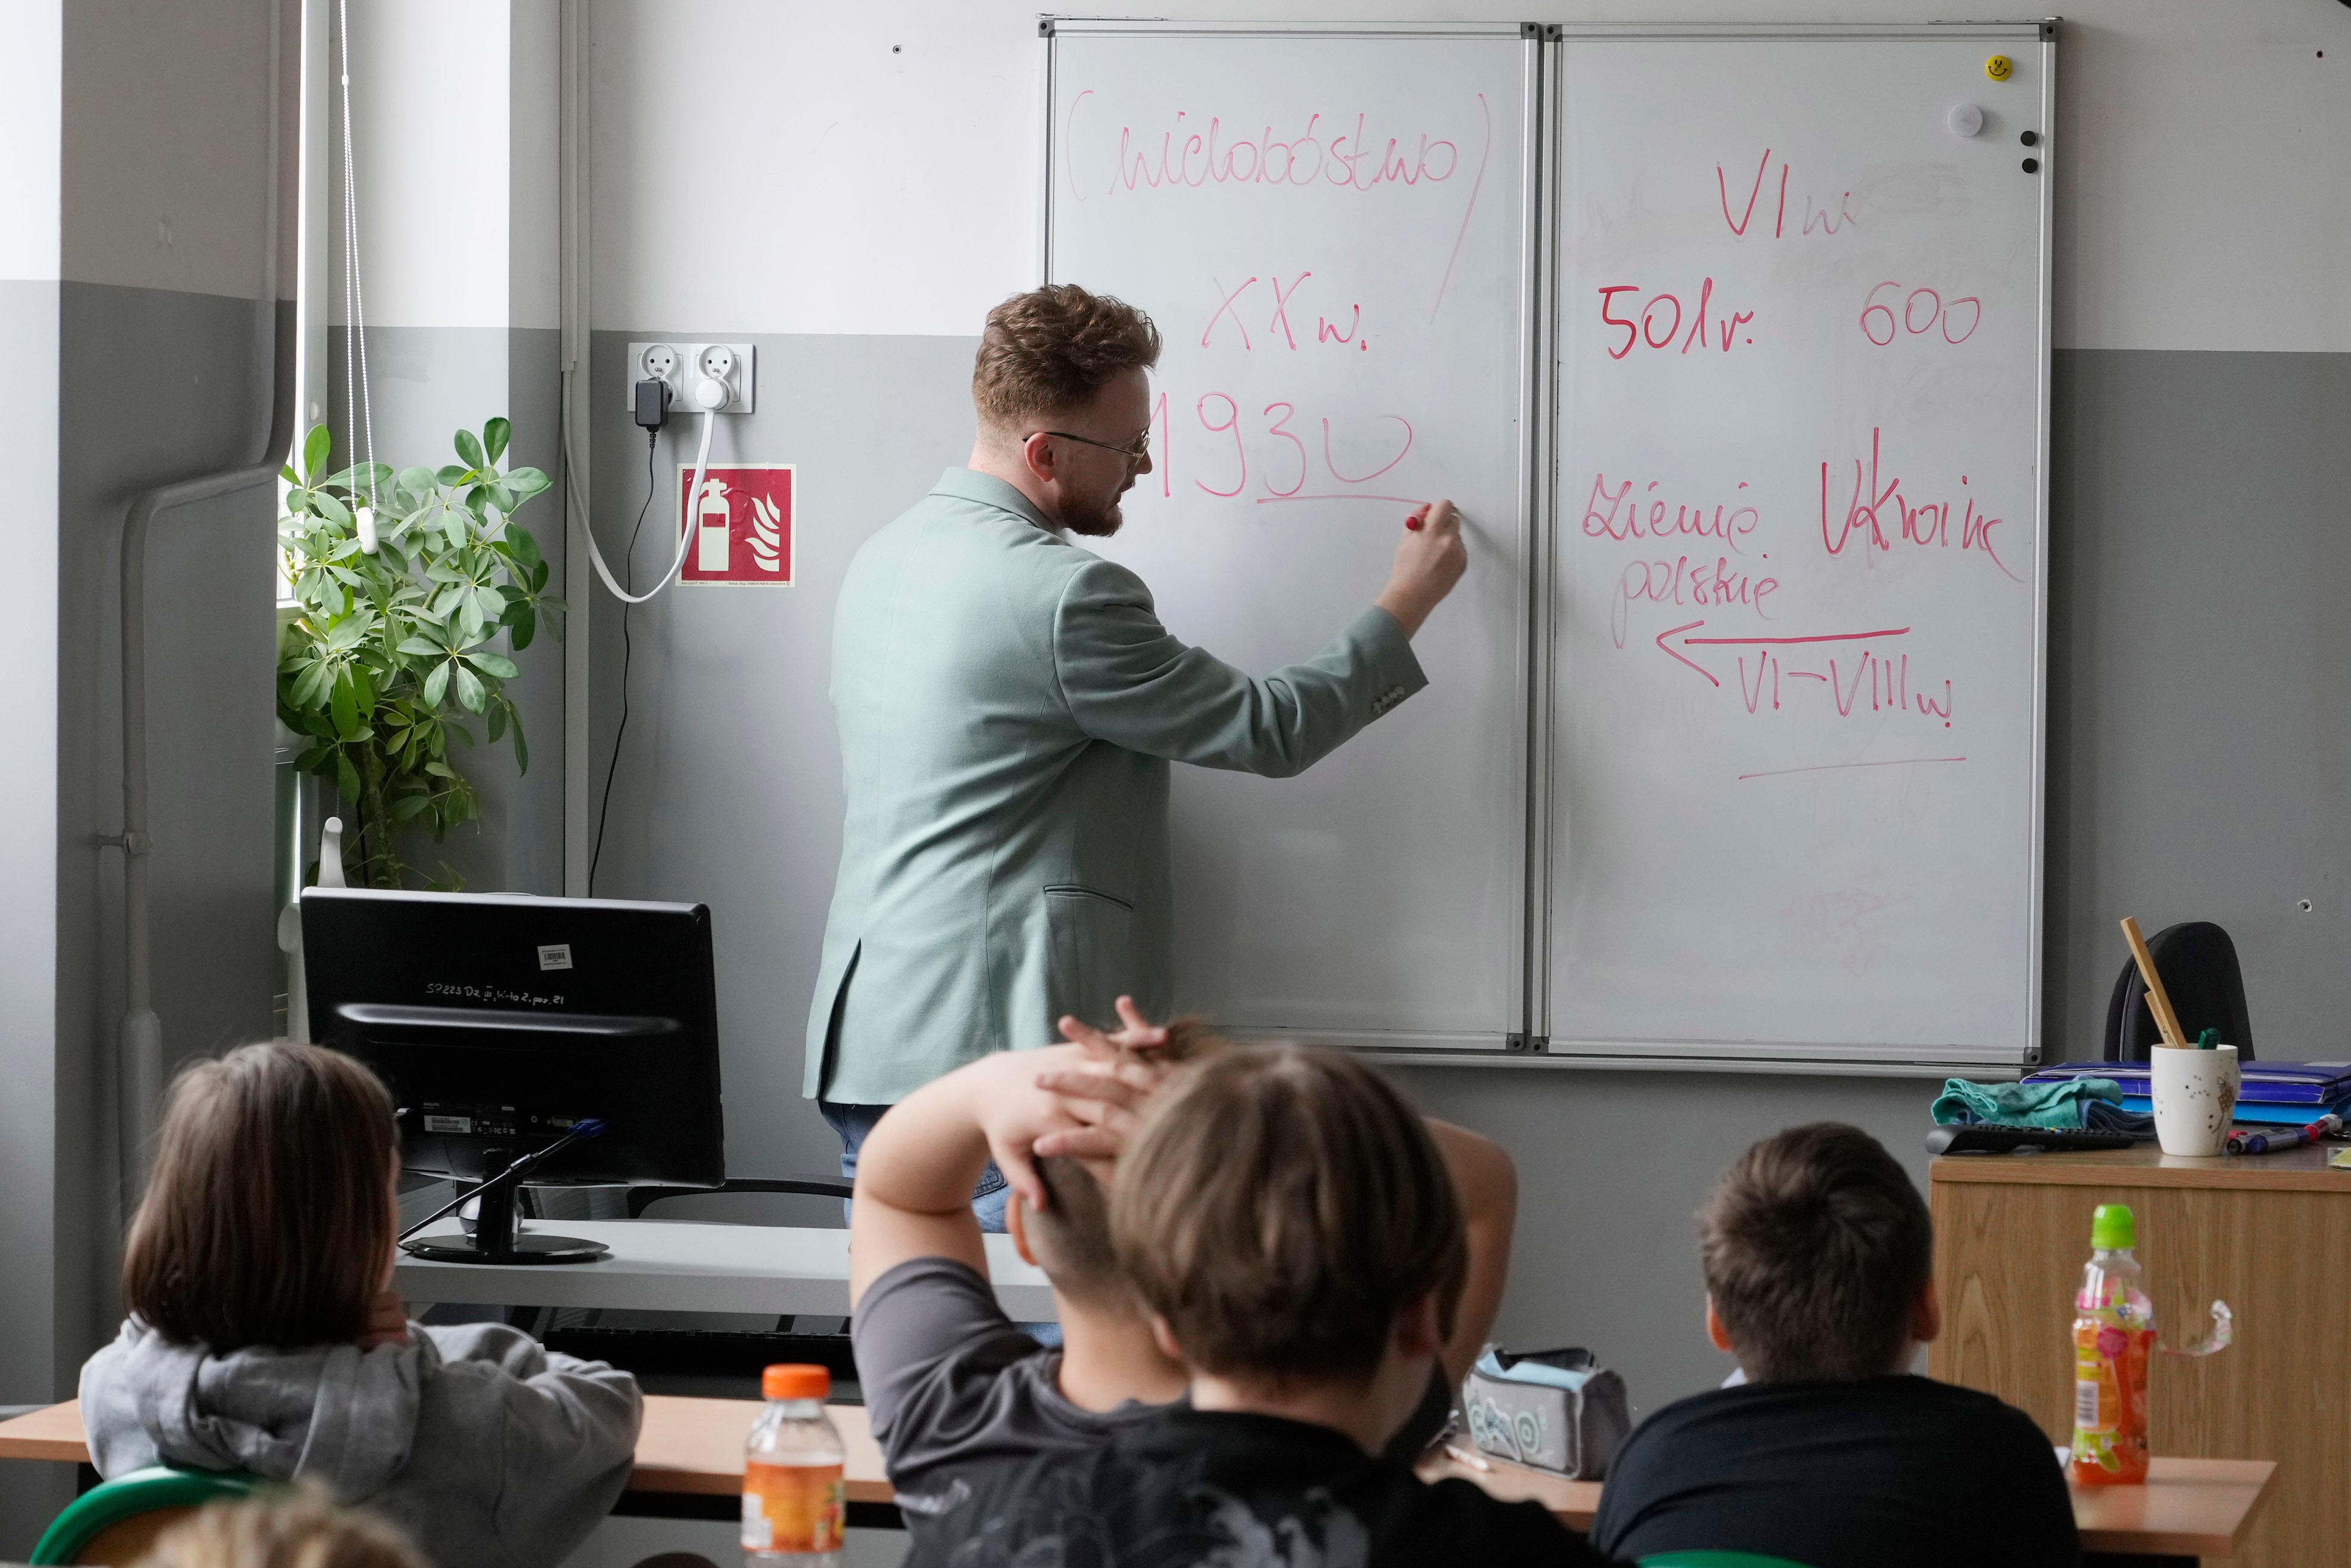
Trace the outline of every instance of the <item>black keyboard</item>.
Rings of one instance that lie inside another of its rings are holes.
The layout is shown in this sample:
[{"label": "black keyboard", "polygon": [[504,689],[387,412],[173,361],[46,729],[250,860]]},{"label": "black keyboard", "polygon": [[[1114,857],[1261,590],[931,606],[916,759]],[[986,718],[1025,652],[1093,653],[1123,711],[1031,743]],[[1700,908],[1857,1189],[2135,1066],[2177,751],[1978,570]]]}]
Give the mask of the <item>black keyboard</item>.
[{"label": "black keyboard", "polygon": [[1928,1134],[1925,1145],[1929,1155],[1947,1155],[2050,1153],[2131,1148],[2139,1140],[2126,1133],[1982,1125],[1939,1125]]}]

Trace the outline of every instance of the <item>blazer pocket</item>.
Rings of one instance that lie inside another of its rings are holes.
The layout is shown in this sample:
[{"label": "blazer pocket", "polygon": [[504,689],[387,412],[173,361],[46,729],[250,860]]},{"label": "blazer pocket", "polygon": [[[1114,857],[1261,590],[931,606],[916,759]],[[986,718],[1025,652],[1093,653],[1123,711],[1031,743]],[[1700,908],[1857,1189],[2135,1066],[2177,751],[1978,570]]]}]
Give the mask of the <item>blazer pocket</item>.
[{"label": "blazer pocket", "polygon": [[1047,967],[1049,1020],[1067,1014],[1108,1030],[1120,1028],[1114,1000],[1137,984],[1134,962],[1134,910],[1130,901],[1079,885],[1055,885],[1044,889],[1048,944]]}]

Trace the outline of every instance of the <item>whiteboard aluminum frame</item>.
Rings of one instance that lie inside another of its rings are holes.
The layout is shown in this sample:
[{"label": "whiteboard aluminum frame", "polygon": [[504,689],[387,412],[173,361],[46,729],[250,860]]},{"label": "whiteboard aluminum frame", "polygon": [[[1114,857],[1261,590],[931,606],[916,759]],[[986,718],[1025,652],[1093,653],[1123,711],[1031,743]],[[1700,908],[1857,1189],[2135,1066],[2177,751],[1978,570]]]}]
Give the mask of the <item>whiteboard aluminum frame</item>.
[{"label": "whiteboard aluminum frame", "polygon": [[[1542,882],[1542,898],[1530,901],[1529,959],[1540,958],[1540,977],[1530,983],[1531,1016],[1542,1021],[1531,1059],[1489,1052],[1485,1061],[1508,1063],[1664,1071],[1770,1071],[1827,1075],[1936,1076],[1948,1070],[1976,1077],[2010,1078],[2043,1060],[2050,499],[2055,163],[2053,159],[2059,18],[2034,21],[1896,24],[1565,23],[1546,29],[1562,85],[1565,46],[1577,41],[1946,41],[1956,39],[2035,46],[2041,71],[2038,136],[2032,153],[2040,158],[2035,444],[2036,564],[2032,612],[2032,755],[2028,769],[2030,836],[2026,918],[2027,980],[2022,1045],[1992,1056],[1977,1048],[1840,1042],[1571,1039],[1551,1033],[1550,946],[1553,799],[1548,786],[1558,753],[1557,714],[1548,696],[1555,674],[1555,588],[1547,576],[1540,754],[1545,788],[1535,807],[1542,823],[1529,838],[1542,844],[1546,857],[1529,870]],[[1563,117],[1552,168],[1554,180],[1565,172]],[[1554,446],[1550,513],[1556,527],[1558,449]],[[1558,246],[1556,192],[1547,192]],[[1399,1065],[1420,1064],[1405,1052],[1387,1057]],[[1554,355],[1553,380],[1565,372]]]},{"label": "whiteboard aluminum frame", "polygon": [[1539,1055],[1548,1049],[1544,1032],[1550,1012],[1551,854],[1556,590],[1554,581],[1558,500],[1560,371],[1561,221],[1553,190],[1562,168],[1564,131],[1562,103],[1563,59],[1557,26],[1546,26],[1540,62],[1531,162],[1540,161],[1542,200],[1530,232],[1533,294],[1530,308],[1537,358],[1529,373],[1533,393],[1534,528],[1528,552],[1526,680],[1528,697],[1525,893],[1521,956],[1527,1033],[1513,1042],[1514,1049]]},{"label": "whiteboard aluminum frame", "polygon": [[1525,792],[1516,887],[1510,903],[1521,911],[1520,939],[1511,956],[1501,1033],[1228,1028],[1234,1037],[1272,1039],[1310,1031],[1317,1040],[1380,1053],[1404,1051],[1438,1061],[1475,1061],[1541,1052],[1536,988],[1548,965],[1544,950],[1535,946],[1536,911],[1548,898],[1547,866],[1536,858],[1536,830],[1548,822],[1548,803],[1537,791],[1548,749],[1548,633],[1540,623],[1551,594],[1542,552],[1557,496],[1551,398],[1558,367],[1549,290],[1557,256],[1551,207],[1557,140],[1546,131],[1556,118],[1557,26],[1537,23],[1208,22],[1048,16],[1040,16],[1043,152],[1040,188],[1038,279],[1046,286],[1052,277],[1059,39],[1064,37],[1169,37],[1190,38],[1292,37],[1381,39],[1479,39],[1522,43],[1525,102],[1520,122],[1522,272],[1519,343],[1520,382],[1517,542],[1529,597],[1519,625],[1516,698],[1526,716],[1514,762]]}]

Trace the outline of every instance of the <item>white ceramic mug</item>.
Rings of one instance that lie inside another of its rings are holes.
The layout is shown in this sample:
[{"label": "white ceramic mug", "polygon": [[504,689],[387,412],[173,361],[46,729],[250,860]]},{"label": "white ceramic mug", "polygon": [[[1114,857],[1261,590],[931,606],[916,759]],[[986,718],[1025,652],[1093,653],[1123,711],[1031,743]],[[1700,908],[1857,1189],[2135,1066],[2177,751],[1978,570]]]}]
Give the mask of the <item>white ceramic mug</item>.
[{"label": "white ceramic mug", "polygon": [[2223,1154],[2240,1087],[2240,1066],[2236,1046],[2220,1044],[2210,1050],[2179,1049],[2158,1045],[2149,1050],[2154,1112],[2158,1145],[2166,1155],[2212,1156]]}]

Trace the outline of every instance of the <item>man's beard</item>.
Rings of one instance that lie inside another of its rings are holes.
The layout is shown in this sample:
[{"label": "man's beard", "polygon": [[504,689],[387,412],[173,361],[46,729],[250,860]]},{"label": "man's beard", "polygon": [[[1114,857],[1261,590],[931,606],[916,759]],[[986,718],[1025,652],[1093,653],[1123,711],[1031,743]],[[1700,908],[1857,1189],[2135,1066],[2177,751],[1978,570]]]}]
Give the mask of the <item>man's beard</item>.
[{"label": "man's beard", "polygon": [[1061,500],[1058,520],[1061,528],[1070,533],[1088,537],[1109,537],[1119,531],[1123,520],[1119,503],[1123,492],[1102,502],[1081,509],[1066,497]]}]

